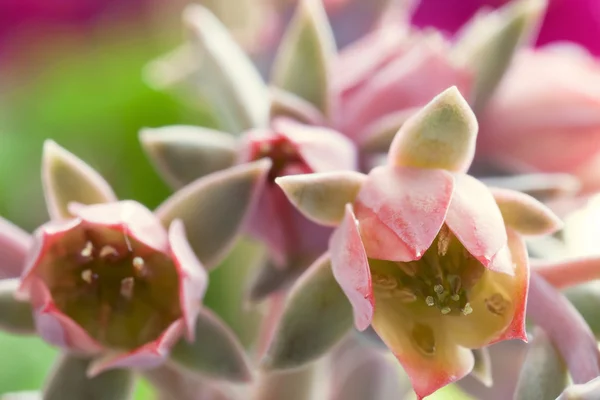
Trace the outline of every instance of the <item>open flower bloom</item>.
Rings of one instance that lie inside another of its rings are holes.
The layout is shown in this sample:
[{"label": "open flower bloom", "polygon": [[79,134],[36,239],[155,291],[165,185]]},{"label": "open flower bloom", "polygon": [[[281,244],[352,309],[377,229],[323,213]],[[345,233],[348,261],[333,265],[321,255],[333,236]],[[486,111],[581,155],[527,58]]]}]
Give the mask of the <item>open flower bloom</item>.
[{"label": "open flower bloom", "polygon": [[[47,141],[44,147],[42,179],[51,221],[39,227],[31,239],[13,226],[0,220],[0,247],[13,251],[0,252],[0,270],[7,270],[10,277],[19,269],[22,278],[1,281],[0,328],[17,333],[37,333],[48,342],[84,360],[78,364],[68,355],[62,364],[65,369],[74,362],[91,377],[111,368],[155,368],[169,357],[189,369],[227,378],[223,373],[233,380],[248,380],[249,372],[241,347],[226,326],[201,304],[208,282],[207,268],[215,265],[222,259],[246,220],[270,166],[268,162],[251,163],[224,173],[217,173],[192,183],[170,197],[154,213],[135,201],[118,201],[107,182],[87,164],[51,141]],[[207,332],[222,341],[222,360],[230,365],[221,372],[212,371],[206,356],[211,357],[200,337]],[[189,353],[197,355],[190,361]],[[56,379],[64,378],[58,372]],[[212,225],[213,218],[220,222]]]},{"label": "open flower bloom", "polygon": [[[354,170],[356,166],[356,149],[347,138],[331,129],[300,124],[288,118],[274,118],[269,128],[256,128],[243,133],[239,140],[235,140],[228,134],[199,127],[175,126],[145,130],[141,135],[141,143],[163,177],[175,187],[215,170],[239,168],[250,163],[269,160],[270,168],[264,178],[264,182],[257,194],[257,207],[251,211],[245,231],[268,246],[269,260],[254,285],[262,286],[261,280],[271,281],[272,288],[256,289],[252,296],[262,297],[266,292],[258,294],[256,290],[260,292],[275,290],[281,284],[288,283],[287,274],[296,276],[316,259],[326,248],[331,228],[321,226],[308,219],[292,206],[281,189],[274,181],[277,177],[306,173],[342,170]],[[268,279],[276,276],[273,282]]]},{"label": "open flower bloom", "polygon": [[[557,229],[558,222],[548,209],[530,197],[505,190],[491,190],[465,172],[473,158],[477,123],[469,107],[456,88],[451,88],[436,97],[421,111],[406,122],[395,137],[385,166],[377,167],[368,174],[317,174],[282,178],[278,181],[292,202],[315,221],[337,226],[329,245],[332,273],[353,307],[355,326],[361,331],[371,325],[402,364],[420,398],[470,373],[474,363],[471,350],[507,339],[526,339],[524,320],[529,271],[526,250],[519,232],[546,233]],[[536,219],[535,228],[527,225]]]},{"label": "open flower bloom", "polygon": [[195,322],[207,283],[207,274],[187,244],[181,221],[173,221],[168,234],[156,216],[140,204],[132,201],[123,201],[103,204],[75,207],[72,219],[50,222],[38,228],[34,236],[35,247],[23,274],[19,293],[31,301],[38,331],[43,338],[54,345],[81,352],[98,353],[105,349],[118,350],[125,354],[95,366],[94,373],[110,367],[151,367],[163,361],[165,355],[186,329],[189,339],[193,339]]},{"label": "open flower bloom", "polygon": [[599,188],[597,169],[600,164],[598,149],[600,142],[600,64],[582,49],[572,46],[560,48],[547,47],[519,54],[481,118],[481,131],[478,156],[498,163],[507,168],[514,165],[535,171],[552,172],[565,172],[578,176],[586,192]]}]

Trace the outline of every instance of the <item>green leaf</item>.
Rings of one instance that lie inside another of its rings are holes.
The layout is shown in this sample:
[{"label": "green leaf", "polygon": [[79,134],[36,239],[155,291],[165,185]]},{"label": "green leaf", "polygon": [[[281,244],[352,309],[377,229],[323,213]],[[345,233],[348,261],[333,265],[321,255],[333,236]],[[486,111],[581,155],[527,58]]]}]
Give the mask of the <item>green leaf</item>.
[{"label": "green leaf", "polygon": [[331,263],[328,255],[324,255],[313,264],[291,289],[281,319],[278,324],[272,341],[262,362],[262,368],[272,370],[293,368],[301,366],[317,359],[325,354],[345,336],[351,329],[353,325],[353,317],[351,305],[336,281],[331,270]]},{"label": "green leaf", "polygon": [[14,297],[20,283],[20,279],[8,279],[6,280],[0,280],[0,329],[9,332],[19,334],[34,334],[36,330],[33,318],[33,312],[29,302],[18,300]]}]

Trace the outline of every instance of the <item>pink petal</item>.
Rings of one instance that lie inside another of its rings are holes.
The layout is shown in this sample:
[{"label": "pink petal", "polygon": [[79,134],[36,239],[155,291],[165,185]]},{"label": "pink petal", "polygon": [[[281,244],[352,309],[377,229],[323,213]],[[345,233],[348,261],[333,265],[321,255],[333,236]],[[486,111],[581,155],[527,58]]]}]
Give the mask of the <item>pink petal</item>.
[{"label": "pink petal", "polygon": [[187,337],[189,341],[194,341],[195,323],[200,309],[200,305],[206,291],[208,283],[208,275],[204,267],[195,255],[188,242],[185,233],[185,229],[181,220],[173,220],[170,226],[168,234],[172,257],[177,269],[180,281],[180,301],[183,314],[183,318],[187,331]]},{"label": "pink petal", "polygon": [[86,331],[70,318],[61,312],[56,306],[52,300],[48,288],[40,279],[33,277],[30,284],[30,292],[31,302],[34,308],[34,318],[37,331],[42,338],[49,343],[64,349],[93,354],[100,352],[104,349],[100,344],[88,335]]},{"label": "pink petal", "polygon": [[363,246],[358,228],[358,222],[355,217],[351,205],[347,204],[344,218],[341,224],[334,232],[330,241],[330,245],[332,268],[335,278],[348,298],[353,308],[355,325],[358,330],[365,330],[370,324],[373,318],[375,304],[367,255]]},{"label": "pink petal", "polygon": [[75,215],[90,224],[112,227],[118,230],[122,230],[124,234],[130,235],[140,242],[159,251],[167,252],[168,248],[168,241],[167,234],[160,221],[153,213],[141,204],[134,201],[128,200],[124,201],[85,206],[80,204],[74,204],[70,205],[70,211]]},{"label": "pink petal", "polygon": [[0,279],[6,279],[20,276],[25,266],[27,252],[32,244],[32,240],[30,235],[15,225],[0,217]]},{"label": "pink petal", "polygon": [[116,355],[109,355],[93,362],[90,366],[87,372],[88,377],[92,378],[104,371],[115,368],[138,368],[143,369],[154,368],[162,364],[169,355],[171,347],[179,340],[185,329],[185,322],[181,319],[172,323],[163,333],[158,339],[134,350],[127,353]]},{"label": "pink petal", "polygon": [[496,255],[507,243],[507,235],[502,216],[490,190],[482,183],[473,177],[463,174],[455,174],[455,189],[446,218],[446,224],[470,254],[480,261],[483,265],[495,271],[514,275],[514,269],[510,259],[501,255],[495,260]]},{"label": "pink petal", "polygon": [[317,127],[301,124],[285,118],[277,118],[272,123],[273,129],[278,133],[284,136],[297,147],[298,152],[308,166],[315,172],[323,172],[339,170],[355,170],[357,167],[357,150],[351,141],[339,132],[323,127]]},{"label": "pink petal", "polygon": [[356,205],[356,214],[359,221],[361,232],[369,257],[394,261],[411,261],[420,258],[433,242],[443,223],[452,197],[454,182],[452,175],[444,170],[415,169],[396,167],[378,167],[371,171],[357,198]]}]

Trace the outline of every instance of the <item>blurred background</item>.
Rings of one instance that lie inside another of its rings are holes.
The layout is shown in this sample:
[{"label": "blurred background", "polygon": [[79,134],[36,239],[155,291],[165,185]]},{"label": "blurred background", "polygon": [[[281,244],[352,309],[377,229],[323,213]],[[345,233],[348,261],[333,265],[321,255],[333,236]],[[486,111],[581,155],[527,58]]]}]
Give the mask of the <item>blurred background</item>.
[{"label": "blurred background", "polygon": [[[153,208],[168,196],[170,192],[154,172],[138,145],[137,134],[140,128],[177,124],[214,125],[210,117],[167,93],[154,90],[143,82],[143,69],[147,62],[181,44],[183,37],[180,15],[186,1],[179,0],[0,0],[0,215],[30,231],[47,220],[41,189],[40,160],[43,140],[51,138],[95,167],[112,184],[119,198],[135,199]],[[9,336],[0,333],[0,394],[12,391],[37,389],[41,386],[56,352],[38,339]],[[540,36],[540,42],[569,39],[583,43],[598,55],[600,45],[598,17],[591,23],[588,9],[570,6],[586,0],[553,0]],[[242,276],[239,272],[248,256],[243,245],[212,277],[207,303],[219,312],[241,335],[250,317],[239,309],[239,288]],[[435,25],[450,32],[457,29],[480,5],[500,6],[503,0],[425,0],[416,10],[414,22],[420,26]],[[340,44],[352,40],[366,25],[361,26],[360,14],[345,15],[332,6],[331,11]],[[223,18],[230,17],[234,24],[239,16],[231,8],[221,7],[216,13]],[[268,14],[255,14],[253,25],[267,26]],[[138,399],[152,398],[149,389],[142,385],[138,390]],[[438,398],[465,398],[448,389]],[[249,38],[249,31],[241,30],[240,37]],[[212,1],[214,7],[231,2]],[[359,0],[364,6],[371,0]],[[580,21],[576,26],[568,21]]]}]

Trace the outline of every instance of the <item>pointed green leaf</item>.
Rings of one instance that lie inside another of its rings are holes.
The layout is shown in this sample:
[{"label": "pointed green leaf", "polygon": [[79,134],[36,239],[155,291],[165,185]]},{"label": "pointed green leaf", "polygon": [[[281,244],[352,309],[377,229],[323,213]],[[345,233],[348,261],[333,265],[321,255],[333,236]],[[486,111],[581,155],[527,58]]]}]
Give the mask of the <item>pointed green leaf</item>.
[{"label": "pointed green leaf", "polygon": [[600,377],[598,377],[584,384],[579,384],[570,386],[555,400],[596,400],[600,398]]},{"label": "pointed green leaf", "polygon": [[228,168],[234,164],[237,153],[236,140],[229,134],[202,127],[186,126],[168,126],[163,128],[149,129],[143,129],[140,133],[140,141],[148,156],[163,179],[174,188],[179,188],[201,177],[220,170]]},{"label": "pointed green leaf", "polygon": [[31,236],[22,229],[1,217],[0,218],[0,279],[19,277],[25,267],[26,257],[32,242]]},{"label": "pointed green leaf", "polygon": [[330,172],[284,176],[276,179],[276,183],[281,187],[292,204],[306,217],[319,224],[335,226],[343,219],[346,203],[353,203],[366,177],[363,173],[349,171]]},{"label": "pointed green leaf", "polygon": [[362,151],[373,153],[380,152],[387,153],[394,138],[401,127],[410,117],[420,111],[421,107],[416,108],[411,108],[390,114],[383,117],[367,127],[364,137],[359,145]]},{"label": "pointed green leaf", "polygon": [[390,147],[389,156],[389,163],[400,166],[420,168],[433,168],[446,169],[452,171],[466,171],[473,160],[478,127],[476,118],[469,106],[457,88],[453,86],[437,96],[420,111],[405,122],[396,135]]},{"label": "pointed green leaf", "polygon": [[479,113],[484,107],[508,68],[516,50],[533,35],[545,11],[547,4],[547,0],[517,0],[508,3],[507,5],[492,12],[478,13],[459,34],[454,55],[459,63],[473,69],[475,76],[472,97],[473,109]]},{"label": "pointed green leaf", "polygon": [[254,386],[251,398],[257,400],[312,400],[316,398],[321,398],[322,393],[316,394],[319,388],[318,375],[319,371],[313,365],[289,371],[272,371],[262,374]]},{"label": "pointed green leaf", "polygon": [[183,339],[174,346],[171,352],[171,359],[187,369],[198,373],[202,375],[237,382],[245,382],[251,380],[251,372],[243,348],[230,329],[210,310],[203,308],[200,313],[195,327],[195,341],[190,343]]},{"label": "pointed green leaf", "polygon": [[51,140],[46,140],[44,144],[42,163],[42,181],[48,210],[52,219],[59,219],[72,217],[67,209],[69,202],[76,202],[84,204],[93,204],[114,201],[118,200],[109,185],[100,174],[83,161]]},{"label": "pointed green leaf", "polygon": [[325,115],[329,115],[330,110],[329,77],[330,61],[335,52],[335,41],[321,0],[300,0],[294,16],[283,38],[277,54],[273,69],[272,82],[280,88],[293,93],[311,103]]},{"label": "pointed green leaf", "polygon": [[539,328],[535,333],[534,338],[531,344],[522,367],[514,398],[516,400],[538,400],[555,399],[565,388],[568,382],[567,370],[564,362],[546,334]]},{"label": "pointed green leaf", "polygon": [[16,392],[6,393],[0,396],[0,400],[43,400],[42,393],[38,391],[22,391]]},{"label": "pointed green leaf", "polygon": [[570,174],[558,173],[532,173],[528,174],[523,174],[507,176],[490,177],[486,177],[479,179],[488,186],[493,187],[497,187],[525,193],[534,198],[541,201],[551,200],[559,197],[575,195],[579,191],[581,186],[577,178]]},{"label": "pointed green leaf", "polygon": [[258,270],[251,282],[249,287],[248,300],[252,302],[259,302],[263,300],[273,293],[285,289],[293,283],[310,265],[310,261],[307,262],[306,257],[292,259],[284,268],[274,264],[271,260],[267,260]]},{"label": "pointed green leaf", "polygon": [[585,320],[597,338],[600,338],[600,307],[597,306],[600,304],[600,280],[596,280],[583,284],[564,290],[564,294],[582,316]]},{"label": "pointed green leaf", "polygon": [[199,260],[207,267],[214,267],[219,263],[233,244],[248,215],[252,212],[257,198],[264,185],[267,173],[272,165],[269,159],[263,159],[258,161],[237,166],[208,175],[193,182],[181,189],[170,197],[155,212],[167,228],[174,219],[181,219],[185,226],[188,239]]},{"label": "pointed green leaf", "polygon": [[44,400],[80,400],[84,399],[95,400],[125,400],[130,399],[134,385],[134,376],[132,371],[124,369],[116,369],[107,371],[91,379],[87,377],[86,371],[92,360],[88,358],[79,357],[74,355],[63,354],[60,358],[51,376],[44,389]]},{"label": "pointed green leaf", "polygon": [[489,351],[487,348],[482,348],[480,349],[473,349],[472,351],[474,358],[474,366],[471,375],[482,383],[485,387],[491,387],[493,383],[491,361]]},{"label": "pointed green leaf", "polygon": [[506,189],[492,188],[491,191],[502,214],[505,224],[520,233],[526,235],[541,235],[554,233],[562,228],[562,223],[558,217],[546,206],[532,197],[526,194]]},{"label": "pointed green leaf", "polygon": [[8,279],[4,280],[0,280],[0,330],[18,334],[34,334],[36,330],[31,306],[29,302],[16,299],[15,294],[20,283],[20,279]]},{"label": "pointed green leaf", "polygon": [[340,342],[353,326],[353,317],[351,305],[336,281],[331,270],[331,263],[328,255],[324,255],[313,264],[291,289],[281,319],[278,324],[272,341],[262,362],[262,368],[272,370],[293,368],[301,366],[317,359],[327,353],[335,345]]},{"label": "pointed green leaf", "polygon": [[271,99],[270,118],[273,119],[280,116],[294,119],[302,123],[309,125],[326,126],[327,124],[325,117],[315,106],[297,95],[275,87],[271,87],[270,90]]},{"label": "pointed green leaf", "polygon": [[205,97],[213,102],[214,109],[218,114],[224,130],[239,133],[248,129],[266,126],[268,122],[269,102],[267,88],[258,71],[221,22],[207,9],[200,5],[189,5],[184,12],[184,19],[191,34],[191,40],[194,53],[198,57],[197,62],[201,63],[202,73],[198,75],[203,79],[201,84],[205,91]]}]

